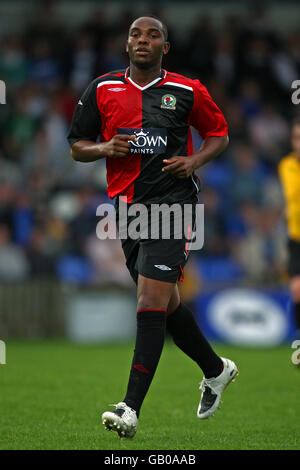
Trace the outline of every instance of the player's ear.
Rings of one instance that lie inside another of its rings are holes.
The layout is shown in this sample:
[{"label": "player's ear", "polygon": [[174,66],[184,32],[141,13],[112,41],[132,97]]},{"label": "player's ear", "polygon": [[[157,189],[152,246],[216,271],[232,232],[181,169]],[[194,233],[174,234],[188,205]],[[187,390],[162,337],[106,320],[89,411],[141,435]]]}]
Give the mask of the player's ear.
[{"label": "player's ear", "polygon": [[126,40],[126,44],[125,47],[127,54],[128,52],[128,40]]},{"label": "player's ear", "polygon": [[170,43],[167,41],[165,41],[163,50],[163,54],[166,55],[169,51],[170,47]]}]

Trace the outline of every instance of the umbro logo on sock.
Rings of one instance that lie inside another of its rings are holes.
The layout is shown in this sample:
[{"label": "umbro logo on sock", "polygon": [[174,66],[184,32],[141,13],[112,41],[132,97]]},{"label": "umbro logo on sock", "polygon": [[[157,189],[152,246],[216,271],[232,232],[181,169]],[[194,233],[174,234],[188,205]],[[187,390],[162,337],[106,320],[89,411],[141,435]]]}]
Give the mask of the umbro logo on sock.
[{"label": "umbro logo on sock", "polygon": [[166,270],[164,271],[168,270],[172,270],[173,269],[165,265],[154,265],[155,267],[161,270]]},{"label": "umbro logo on sock", "polygon": [[132,367],[140,371],[141,372],[148,374],[150,373],[149,370],[148,370],[141,364],[136,364]]}]

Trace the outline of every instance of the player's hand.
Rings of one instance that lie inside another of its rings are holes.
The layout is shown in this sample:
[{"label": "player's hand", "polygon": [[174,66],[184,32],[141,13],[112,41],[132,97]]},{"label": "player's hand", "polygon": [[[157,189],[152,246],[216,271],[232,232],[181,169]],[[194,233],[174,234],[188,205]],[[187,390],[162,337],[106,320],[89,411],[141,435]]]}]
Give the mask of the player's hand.
[{"label": "player's hand", "polygon": [[162,171],[170,172],[173,175],[178,178],[187,178],[192,174],[195,169],[195,164],[194,160],[192,156],[176,156],[168,159],[164,159],[163,162],[168,164],[162,168]]},{"label": "player's hand", "polygon": [[130,140],[135,141],[137,140],[135,135],[121,134],[116,134],[109,142],[103,143],[103,153],[107,156],[111,158],[117,158],[126,156],[129,152],[130,146]]}]

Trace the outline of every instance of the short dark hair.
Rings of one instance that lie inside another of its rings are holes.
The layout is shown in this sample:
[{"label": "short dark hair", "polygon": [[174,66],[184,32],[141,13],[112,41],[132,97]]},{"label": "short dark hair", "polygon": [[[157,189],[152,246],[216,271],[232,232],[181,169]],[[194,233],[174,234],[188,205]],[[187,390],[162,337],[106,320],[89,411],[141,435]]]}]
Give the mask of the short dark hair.
[{"label": "short dark hair", "polygon": [[138,19],[144,17],[149,17],[154,19],[160,22],[162,26],[162,29],[165,40],[166,42],[168,39],[168,29],[166,25],[160,18],[155,15],[151,14],[144,14],[144,15],[137,17],[132,23]]}]

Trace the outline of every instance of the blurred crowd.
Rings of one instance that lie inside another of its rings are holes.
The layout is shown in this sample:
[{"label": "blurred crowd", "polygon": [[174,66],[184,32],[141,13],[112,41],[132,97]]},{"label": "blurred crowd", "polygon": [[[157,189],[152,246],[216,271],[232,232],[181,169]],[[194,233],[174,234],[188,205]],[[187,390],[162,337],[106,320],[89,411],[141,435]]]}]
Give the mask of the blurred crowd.
[{"label": "blurred crowd", "polygon": [[[51,277],[70,282],[91,283],[114,281],[123,285],[131,285],[119,240],[98,241],[96,237],[96,207],[103,202],[109,202],[106,192],[105,161],[87,164],[73,162],[66,137],[74,109],[80,95],[92,79],[106,72],[126,67],[129,63],[124,47],[129,25],[135,17],[134,11],[126,11],[113,22],[107,18],[104,9],[97,9],[76,29],[68,29],[56,14],[53,3],[43,2],[34,20],[30,20],[18,34],[8,32],[0,36],[0,78],[7,83],[7,105],[0,108],[0,282],[18,281],[34,277]],[[281,34],[270,26],[267,12],[257,8],[242,18],[232,15],[224,17],[223,24],[216,26],[209,13],[195,18],[184,38],[172,28],[168,28],[171,50],[164,63],[165,69],[200,79],[224,113],[230,128],[230,145],[225,153],[198,173],[204,185],[200,199],[205,205],[205,247],[193,256],[193,270],[206,282],[218,282],[243,280],[264,283],[278,282],[285,277],[285,232],[282,197],[277,175],[277,165],[280,158],[289,152],[289,122],[295,116],[296,106],[291,103],[291,83],[300,76],[300,31]],[[194,143],[197,148],[201,144],[199,136],[194,131]],[[163,12],[154,12],[164,20]]]}]

